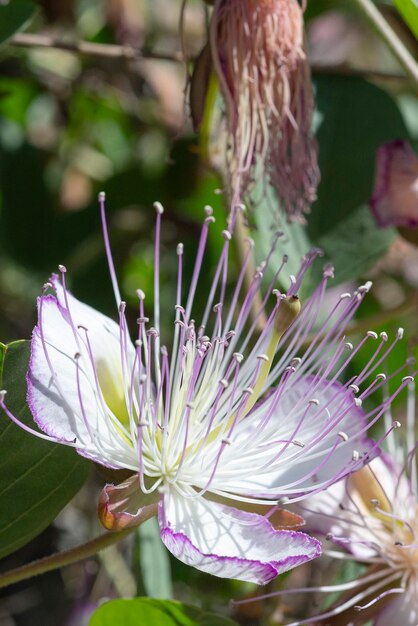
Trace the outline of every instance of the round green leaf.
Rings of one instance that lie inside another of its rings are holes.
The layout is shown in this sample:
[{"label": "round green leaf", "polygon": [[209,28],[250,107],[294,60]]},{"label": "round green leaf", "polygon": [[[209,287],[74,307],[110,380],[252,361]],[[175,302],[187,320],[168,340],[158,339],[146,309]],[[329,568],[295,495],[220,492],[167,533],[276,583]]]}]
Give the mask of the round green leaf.
[{"label": "round green leaf", "polygon": [[149,626],[153,625],[164,626],[237,626],[237,624],[228,618],[204,611],[196,607],[185,605],[179,602],[146,598],[138,598],[131,600],[117,600],[111,601],[99,607],[93,615],[88,626]]},{"label": "round green leaf", "polygon": [[16,33],[25,28],[33,18],[37,10],[35,5],[31,2],[27,1],[16,0],[11,2],[8,4],[0,6],[0,44],[4,43]]},{"label": "round green leaf", "polygon": [[[87,477],[90,464],[73,450],[62,445],[50,443],[26,432],[14,423],[0,410],[0,552],[0,558],[13,552],[39,534],[56,516],[67,503],[79,490]],[[26,402],[26,372],[28,368],[30,346],[28,341],[19,341],[6,345],[0,344],[0,389],[7,390],[6,403],[8,408],[18,419],[36,430],[36,426]]]}]

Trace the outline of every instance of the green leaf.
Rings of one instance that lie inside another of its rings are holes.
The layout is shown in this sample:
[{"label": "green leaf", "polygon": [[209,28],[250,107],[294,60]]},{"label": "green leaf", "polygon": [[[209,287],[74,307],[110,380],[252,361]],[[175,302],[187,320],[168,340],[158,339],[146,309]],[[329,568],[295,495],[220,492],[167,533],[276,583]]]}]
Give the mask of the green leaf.
[{"label": "green leaf", "polygon": [[172,591],[170,561],[168,553],[161,540],[158,522],[156,518],[152,518],[138,527],[139,561],[143,582],[146,594],[155,598],[168,599],[172,598]]},{"label": "green leaf", "polygon": [[[39,534],[53,519],[82,486],[88,474],[89,462],[81,457],[72,449],[42,440],[26,432],[14,423],[0,410],[0,446],[1,450],[0,463],[0,558],[13,552]],[[1,344],[3,366],[0,370],[1,387],[7,390],[6,402],[8,409],[20,420],[36,430],[36,426],[26,402],[26,373],[28,366],[30,351],[29,341],[18,341],[5,346]]]},{"label": "green leaf", "polygon": [[206,612],[196,607],[185,605],[179,602],[158,600],[147,598],[138,598],[133,600],[116,600],[108,602],[97,609],[89,622],[89,626],[190,626],[238,626],[231,619]]},{"label": "green leaf", "polygon": [[[290,259],[297,258],[310,247],[319,247],[326,253],[322,264],[317,261],[311,274],[308,292],[317,282],[324,263],[331,262],[335,268],[335,284],[349,279],[354,280],[364,275],[370,268],[387,250],[394,236],[394,230],[378,228],[369,210],[368,201],[373,191],[376,151],[381,144],[400,138],[408,139],[409,135],[401,113],[396,103],[385,91],[359,78],[318,75],[315,79],[317,109],[315,115],[315,129],[319,147],[319,162],[321,173],[321,182],[318,189],[318,198],[307,218],[308,224],[306,229],[297,224],[283,227],[288,241],[277,245],[277,255],[288,253]],[[265,254],[272,240],[267,236],[271,212],[259,206],[254,213],[259,232],[253,236]],[[278,255],[271,267],[276,267],[280,260]],[[295,272],[293,266],[286,274]]]},{"label": "green leaf", "polygon": [[15,0],[4,6],[0,6],[0,44],[4,43],[16,33],[24,29],[31,21],[37,11],[35,4],[26,0]]},{"label": "green leaf", "polygon": [[394,4],[411,30],[415,35],[418,39],[418,4],[416,0],[394,0]]}]

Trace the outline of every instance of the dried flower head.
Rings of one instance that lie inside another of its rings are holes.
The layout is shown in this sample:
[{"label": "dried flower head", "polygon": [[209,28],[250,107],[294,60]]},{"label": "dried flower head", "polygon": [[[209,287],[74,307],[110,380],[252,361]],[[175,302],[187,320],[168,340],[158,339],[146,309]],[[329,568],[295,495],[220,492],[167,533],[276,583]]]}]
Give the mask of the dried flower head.
[{"label": "dried flower head", "polygon": [[210,45],[213,64],[225,103],[228,140],[227,163],[231,195],[238,201],[241,195],[247,195],[254,187],[255,176],[265,171],[270,181],[277,191],[279,199],[289,219],[299,221],[315,199],[319,175],[316,143],[310,131],[314,104],[309,66],[304,48],[303,11],[297,0],[217,0],[214,5],[210,31]]}]

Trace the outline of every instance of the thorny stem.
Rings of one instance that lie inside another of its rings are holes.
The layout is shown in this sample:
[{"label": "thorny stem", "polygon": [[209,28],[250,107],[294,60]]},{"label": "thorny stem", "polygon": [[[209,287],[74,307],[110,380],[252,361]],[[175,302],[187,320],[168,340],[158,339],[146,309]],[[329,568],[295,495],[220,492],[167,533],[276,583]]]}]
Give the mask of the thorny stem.
[{"label": "thorny stem", "polygon": [[59,552],[32,562],[0,574],[0,589],[16,583],[78,562],[92,556],[123,539],[131,533],[134,529],[130,528],[119,532],[107,532],[94,539],[74,548]]},{"label": "thorny stem", "polygon": [[[127,45],[102,44],[83,41],[66,41],[49,35],[24,33],[15,35],[8,43],[8,45],[25,48],[32,48],[59,49],[78,54],[118,59],[135,60],[147,59],[177,62],[183,62],[184,58],[183,53],[179,51],[174,53],[160,53]],[[406,77],[401,74],[378,71],[373,69],[355,69],[344,64],[332,65],[318,63],[320,64],[311,64],[311,72],[351,76],[357,76],[382,80],[397,80],[404,81]]]},{"label": "thorny stem", "polygon": [[418,65],[412,55],[408,50],[405,45],[392,28],[371,0],[354,0],[360,10],[367,19],[373,28],[385,42],[417,87],[418,85]]}]

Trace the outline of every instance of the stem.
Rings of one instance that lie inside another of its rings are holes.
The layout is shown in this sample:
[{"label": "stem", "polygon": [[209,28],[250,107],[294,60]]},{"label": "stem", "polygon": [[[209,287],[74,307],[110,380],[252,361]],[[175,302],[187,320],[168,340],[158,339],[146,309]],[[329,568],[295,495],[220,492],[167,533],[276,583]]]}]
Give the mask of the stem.
[{"label": "stem", "polygon": [[418,85],[418,65],[412,55],[398,36],[371,0],[354,0],[358,7],[365,16],[373,28],[385,42],[417,87]]},{"label": "stem", "polygon": [[154,52],[137,48],[127,45],[102,44],[83,41],[66,41],[53,36],[38,34],[29,34],[25,33],[15,35],[8,43],[15,46],[29,48],[33,47],[50,48],[54,48],[82,54],[112,58],[123,58],[129,60],[151,59],[167,61],[182,61],[182,53],[177,53],[171,54]]},{"label": "stem", "polygon": [[42,558],[0,574],[0,588],[6,587],[13,584],[50,571],[64,567],[95,555],[102,550],[118,542],[130,534],[134,529],[130,528],[123,531],[115,533],[111,532],[104,533],[98,537],[79,546]]},{"label": "stem", "polygon": [[[235,227],[234,236],[238,258],[241,264],[243,264],[248,248],[246,241],[250,236],[249,230],[245,223],[244,218],[241,212],[238,212],[237,219]],[[260,291],[257,291],[251,306],[251,317],[254,321],[261,310],[263,301]],[[246,269],[245,278],[244,282],[247,289],[248,289],[252,281],[256,267],[254,257],[252,255]],[[265,312],[263,310],[257,321],[257,329],[260,333],[265,326],[267,319]]]}]

